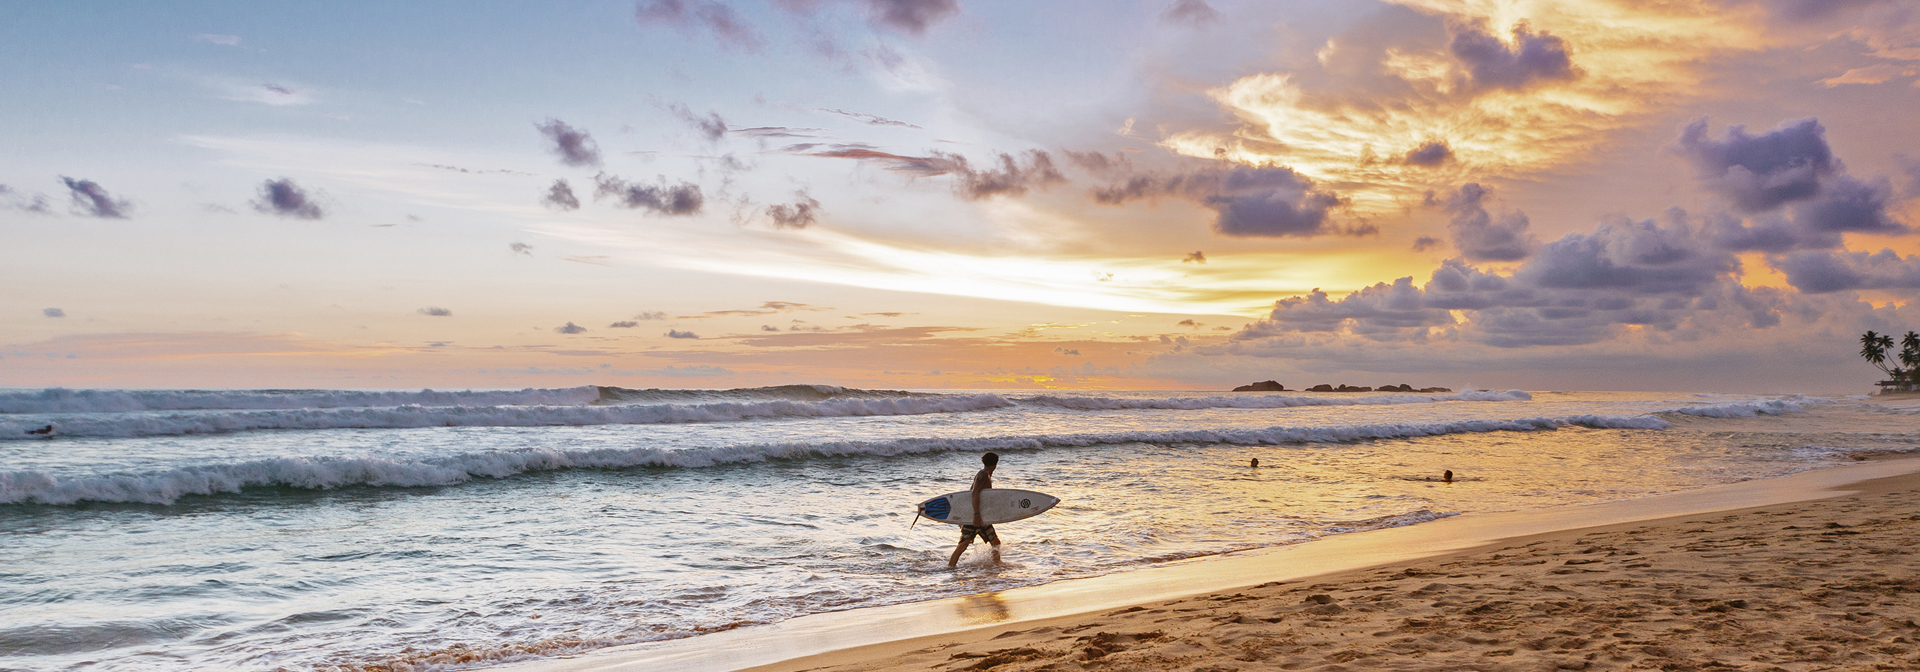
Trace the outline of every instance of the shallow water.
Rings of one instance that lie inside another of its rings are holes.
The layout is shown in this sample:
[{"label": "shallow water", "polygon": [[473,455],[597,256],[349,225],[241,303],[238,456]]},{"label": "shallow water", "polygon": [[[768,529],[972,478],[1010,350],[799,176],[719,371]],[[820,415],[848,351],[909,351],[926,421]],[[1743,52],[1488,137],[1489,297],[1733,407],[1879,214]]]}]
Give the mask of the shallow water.
[{"label": "shallow water", "polygon": [[[605,388],[468,393],[0,391],[0,437],[54,424],[52,437],[0,442],[0,669],[316,669],[453,657],[475,664],[708,632],[817,612],[941,597],[1121,571],[1165,560],[1277,544],[1473,511],[1512,510],[1647,496],[1841,463],[1857,452],[1920,447],[1920,405],[1836,399],[1609,393],[1496,393],[1453,395],[1214,394],[1155,392],[929,394],[793,387],[743,391],[630,391]],[[987,567],[977,551],[958,572],[944,567],[956,529],[912,518],[911,502],[966,487],[985,448],[1002,452],[996,485],[1041,490],[1065,500],[1049,514],[1001,527],[1007,565]],[[1450,468],[1458,483],[1431,481]]]}]

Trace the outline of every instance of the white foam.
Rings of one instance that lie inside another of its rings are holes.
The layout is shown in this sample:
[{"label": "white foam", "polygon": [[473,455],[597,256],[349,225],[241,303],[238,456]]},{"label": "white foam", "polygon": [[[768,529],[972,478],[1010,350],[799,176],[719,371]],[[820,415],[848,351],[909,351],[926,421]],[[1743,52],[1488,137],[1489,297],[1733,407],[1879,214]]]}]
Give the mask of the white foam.
[{"label": "white foam", "polygon": [[1672,409],[1665,412],[1702,417],[1725,418],[1749,418],[1764,415],[1776,415],[1803,412],[1805,404],[1812,403],[1812,400],[1797,396],[1790,399],[1765,400],[1761,401],[1684,407]]},{"label": "white foam", "polygon": [[1318,536],[1408,526],[1432,521],[1457,515],[1459,512],[1437,512],[1427,509],[1420,509],[1415,511],[1363,520],[1330,524],[1323,533],[1314,535]]},{"label": "white foam", "polygon": [[573,405],[585,405],[600,399],[600,389],[592,385],[570,388],[551,389],[435,391],[273,390],[111,390],[50,388],[32,391],[0,391],[0,414],[64,414],[221,409],[238,410],[418,406]]},{"label": "white foam", "polygon": [[690,468],[822,456],[881,455],[990,450],[1035,450],[1123,443],[1272,445],[1360,441],[1502,431],[1549,431],[1569,426],[1617,429],[1664,429],[1671,426],[1657,417],[1581,415],[1555,418],[1352,425],[1209,431],[1135,432],[954,439],[921,438],[888,441],[760,444],[681,450],[645,448],[564,451],[547,449],[473,453],[426,460],[399,460],[381,457],[291,457],[177,469],[151,474],[115,474],[62,479],[34,471],[0,472],[0,504],[27,503],[63,505],[86,501],[170,504],[182,496],[240,492],[245,487],[281,486],[308,489],[328,489],[351,486],[444,486],[484,477],[503,478],[527,472],[575,469],[613,469],[647,466]]},{"label": "white foam", "polygon": [[351,428],[404,428],[470,426],[511,427],[538,426],[572,426],[735,421],[747,419],[908,415],[973,411],[1012,406],[1012,402],[995,395],[935,396],[878,398],[838,398],[814,402],[784,401],[592,406],[404,406],[385,408],[301,409],[147,414],[85,414],[66,417],[0,418],[0,440],[45,438],[26,433],[52,423],[59,437],[132,437],[204,434],[262,430],[305,430]]},{"label": "white foam", "polygon": [[1191,410],[1223,408],[1262,409],[1319,406],[1395,405],[1455,401],[1527,401],[1533,399],[1531,394],[1520,389],[1497,393],[1473,391],[1441,395],[1395,394],[1360,397],[1335,397],[1268,395],[1189,397],[1147,399],[1045,395],[1016,399],[1022,403],[1042,404],[1077,410],[1125,410],[1148,409]]}]

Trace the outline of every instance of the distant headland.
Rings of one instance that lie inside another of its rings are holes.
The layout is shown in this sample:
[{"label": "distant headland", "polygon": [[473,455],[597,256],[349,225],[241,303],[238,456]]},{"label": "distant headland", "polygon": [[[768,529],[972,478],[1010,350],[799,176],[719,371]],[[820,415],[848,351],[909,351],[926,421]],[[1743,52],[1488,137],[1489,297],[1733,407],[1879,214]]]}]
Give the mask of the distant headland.
[{"label": "distant headland", "polygon": [[[1451,393],[1451,388],[1439,387],[1415,388],[1407,384],[1387,385],[1376,387],[1322,384],[1318,384],[1303,390],[1310,392],[1406,392],[1429,393]],[[1233,392],[1261,392],[1290,391],[1275,380],[1266,380],[1233,388]]]}]

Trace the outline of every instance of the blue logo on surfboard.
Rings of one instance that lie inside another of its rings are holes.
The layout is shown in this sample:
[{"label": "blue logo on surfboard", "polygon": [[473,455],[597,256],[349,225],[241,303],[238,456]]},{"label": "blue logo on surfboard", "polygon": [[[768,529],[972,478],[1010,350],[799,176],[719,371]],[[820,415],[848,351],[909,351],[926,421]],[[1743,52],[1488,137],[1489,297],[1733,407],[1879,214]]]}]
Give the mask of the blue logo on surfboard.
[{"label": "blue logo on surfboard", "polygon": [[[1020,520],[1041,514],[1059,503],[1059,498],[1033,491],[1008,489],[986,489],[981,492],[981,518],[984,524],[990,525]],[[961,491],[929,499],[919,505],[920,515],[935,521],[952,524],[972,524],[973,518],[971,491]]]},{"label": "blue logo on surfboard", "polygon": [[922,508],[925,515],[936,520],[941,520],[946,518],[951,511],[951,506],[946,496],[942,496],[929,501],[924,504]]}]

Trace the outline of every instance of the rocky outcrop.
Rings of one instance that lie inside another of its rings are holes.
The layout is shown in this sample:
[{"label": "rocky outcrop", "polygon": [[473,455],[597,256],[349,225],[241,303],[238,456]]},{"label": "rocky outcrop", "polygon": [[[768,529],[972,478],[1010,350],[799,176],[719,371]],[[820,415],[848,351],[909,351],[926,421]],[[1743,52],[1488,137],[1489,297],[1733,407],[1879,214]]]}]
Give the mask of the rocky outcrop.
[{"label": "rocky outcrop", "polygon": [[1285,387],[1276,381],[1270,380],[1266,380],[1233,388],[1233,392],[1258,392],[1287,391]]}]

